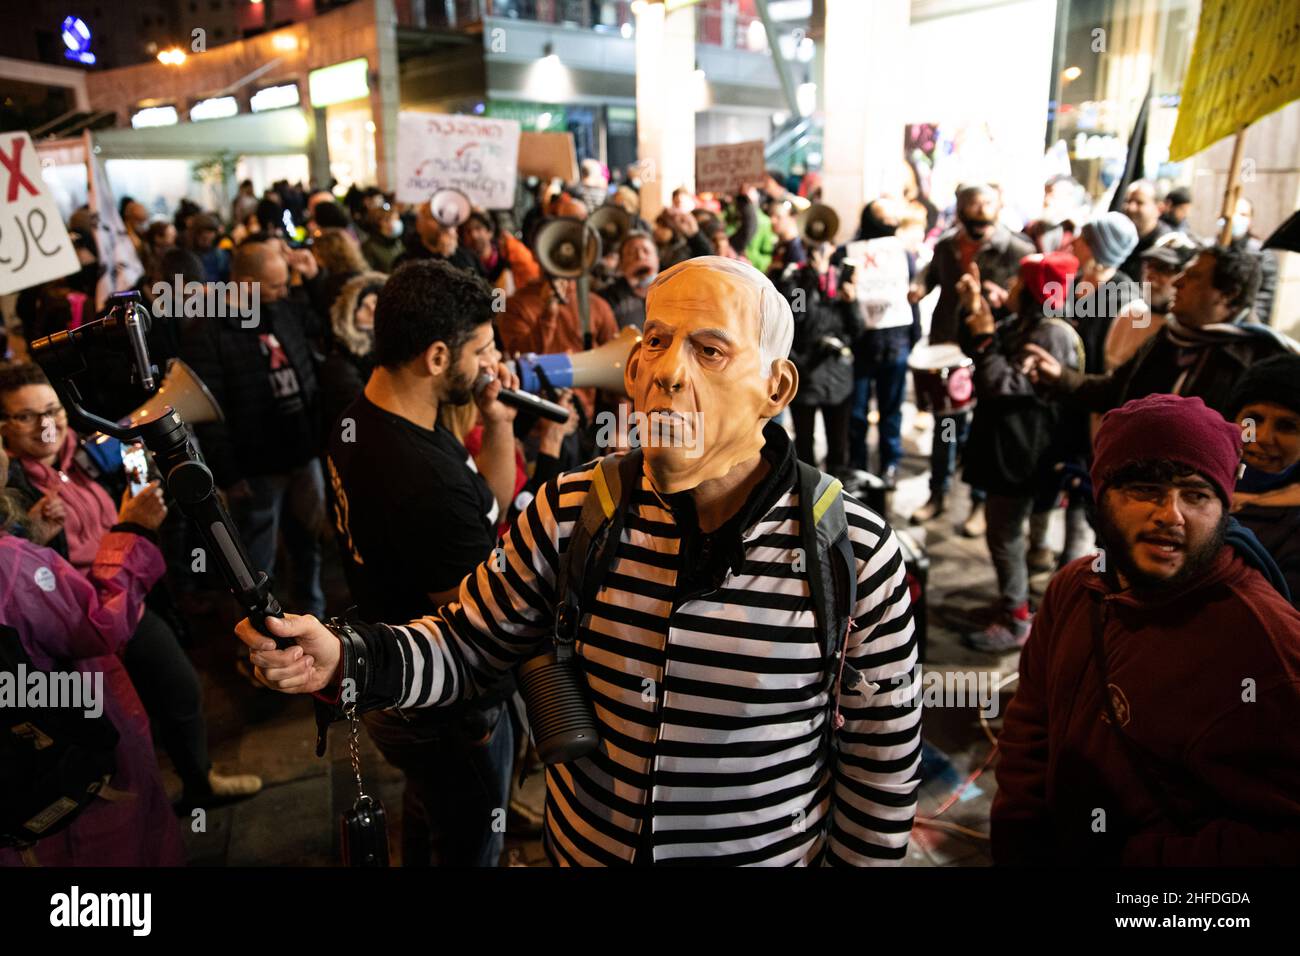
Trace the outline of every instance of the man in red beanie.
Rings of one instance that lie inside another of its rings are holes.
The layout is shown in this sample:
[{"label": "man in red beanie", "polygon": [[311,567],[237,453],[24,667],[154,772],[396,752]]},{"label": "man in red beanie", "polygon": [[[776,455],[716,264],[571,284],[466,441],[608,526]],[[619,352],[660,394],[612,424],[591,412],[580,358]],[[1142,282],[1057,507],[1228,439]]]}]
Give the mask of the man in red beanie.
[{"label": "man in red beanie", "polygon": [[971,432],[964,455],[964,480],[987,491],[985,538],[998,576],[999,598],[987,627],[965,638],[974,648],[997,654],[1017,650],[1030,632],[1029,581],[1025,527],[1040,487],[1050,479],[1051,465],[1062,458],[1062,437],[1071,436],[1076,444],[1083,439],[1082,418],[1066,419],[1059,405],[1037,397],[1033,383],[1020,369],[1016,358],[1030,342],[1052,355],[1064,368],[1082,368],[1083,348],[1075,328],[1059,317],[1079,261],[1067,252],[1024,256],[1008,298],[1017,313],[999,326],[980,290],[978,271],[973,264],[957,285],[970,336],[977,401]]},{"label": "man in red beanie", "polygon": [[1154,394],[1107,413],[1098,432],[1092,474],[1104,552],[1072,562],[1052,579],[1021,659],[1019,688],[1006,713],[992,816],[992,850],[997,863],[1089,863],[1143,865],[1236,865],[1300,863],[1300,677],[1300,616],[1225,537],[1241,446],[1239,431],[1197,399]]}]

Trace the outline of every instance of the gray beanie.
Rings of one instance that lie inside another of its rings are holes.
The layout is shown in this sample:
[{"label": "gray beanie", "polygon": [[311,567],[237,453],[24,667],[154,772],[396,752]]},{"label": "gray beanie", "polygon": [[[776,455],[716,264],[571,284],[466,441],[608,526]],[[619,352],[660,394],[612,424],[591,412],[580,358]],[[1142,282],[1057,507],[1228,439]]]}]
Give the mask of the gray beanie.
[{"label": "gray beanie", "polygon": [[1103,267],[1117,267],[1129,257],[1138,244],[1139,238],[1133,222],[1125,215],[1119,212],[1105,212],[1083,226],[1081,233],[1092,252],[1094,259]]}]

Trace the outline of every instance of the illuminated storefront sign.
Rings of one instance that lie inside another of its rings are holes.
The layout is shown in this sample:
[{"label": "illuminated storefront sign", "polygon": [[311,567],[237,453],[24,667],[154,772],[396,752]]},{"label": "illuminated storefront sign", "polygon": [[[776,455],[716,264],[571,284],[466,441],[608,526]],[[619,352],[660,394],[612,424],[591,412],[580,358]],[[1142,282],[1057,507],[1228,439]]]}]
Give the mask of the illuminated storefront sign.
[{"label": "illuminated storefront sign", "polygon": [[309,92],[312,106],[318,108],[367,96],[369,92],[368,79],[368,64],[366,58],[359,58],[312,71],[309,75]]},{"label": "illuminated storefront sign", "polygon": [[91,32],[85,22],[78,17],[68,16],[63,21],[61,27],[61,36],[65,46],[64,57],[88,65],[93,65],[96,61],[95,53],[90,52]]}]

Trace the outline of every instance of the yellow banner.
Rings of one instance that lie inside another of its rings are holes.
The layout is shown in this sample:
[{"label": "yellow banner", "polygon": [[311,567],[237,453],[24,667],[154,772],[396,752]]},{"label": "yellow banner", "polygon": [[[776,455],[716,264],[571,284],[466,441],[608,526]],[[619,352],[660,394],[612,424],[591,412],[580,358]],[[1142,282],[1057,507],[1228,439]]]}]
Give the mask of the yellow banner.
[{"label": "yellow banner", "polygon": [[1180,161],[1300,97],[1300,21],[1295,0],[1203,0],[1194,49],[1182,89],[1176,124],[1170,147],[1170,161]]}]

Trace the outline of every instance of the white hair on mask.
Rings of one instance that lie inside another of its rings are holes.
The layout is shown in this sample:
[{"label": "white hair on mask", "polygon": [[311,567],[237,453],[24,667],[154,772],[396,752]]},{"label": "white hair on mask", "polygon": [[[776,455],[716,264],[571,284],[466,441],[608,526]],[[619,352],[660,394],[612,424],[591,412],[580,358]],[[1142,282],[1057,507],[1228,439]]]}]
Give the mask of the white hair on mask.
[{"label": "white hair on mask", "polygon": [[777,359],[788,358],[793,339],[794,323],[791,307],[767,276],[746,261],[717,256],[702,256],[685,260],[660,273],[647,290],[647,301],[654,290],[682,273],[693,270],[721,271],[739,279],[743,285],[757,293],[759,302],[760,324],[759,346],[760,360],[760,374],[765,378],[772,374],[772,366]]}]

